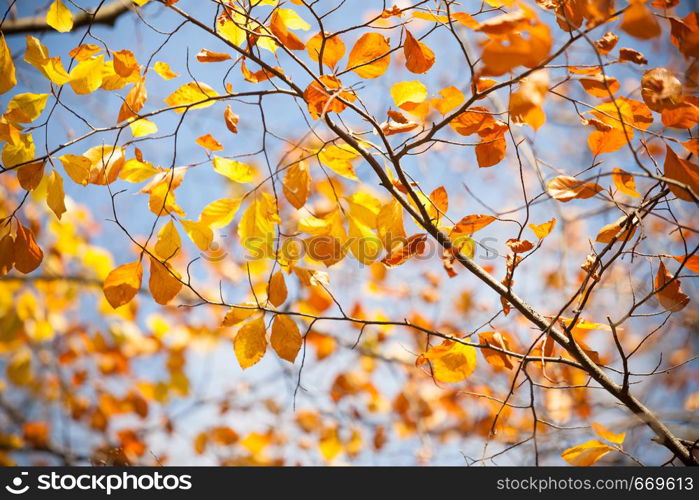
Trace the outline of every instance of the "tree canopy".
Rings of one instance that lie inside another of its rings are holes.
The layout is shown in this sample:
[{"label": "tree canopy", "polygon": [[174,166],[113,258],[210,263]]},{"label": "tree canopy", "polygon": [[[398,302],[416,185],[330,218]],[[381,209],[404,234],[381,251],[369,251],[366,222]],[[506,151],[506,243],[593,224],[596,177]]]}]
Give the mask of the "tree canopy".
[{"label": "tree canopy", "polygon": [[696,464],[699,456],[696,278],[699,273],[699,94],[699,15],[688,0],[417,0],[375,1],[263,0],[8,0],[0,26],[0,412],[0,463],[99,464],[517,464],[521,465]]}]

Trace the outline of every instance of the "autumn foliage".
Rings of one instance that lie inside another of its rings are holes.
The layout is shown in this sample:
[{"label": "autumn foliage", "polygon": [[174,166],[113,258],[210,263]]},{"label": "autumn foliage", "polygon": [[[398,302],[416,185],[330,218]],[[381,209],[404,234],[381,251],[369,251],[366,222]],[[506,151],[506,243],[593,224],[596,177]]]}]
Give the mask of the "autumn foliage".
[{"label": "autumn foliage", "polygon": [[696,464],[699,456],[696,278],[699,271],[699,94],[699,15],[688,0],[532,0],[345,2],[294,0],[137,0],[52,2],[17,2],[2,17],[0,52],[0,462],[66,464],[547,464]]}]

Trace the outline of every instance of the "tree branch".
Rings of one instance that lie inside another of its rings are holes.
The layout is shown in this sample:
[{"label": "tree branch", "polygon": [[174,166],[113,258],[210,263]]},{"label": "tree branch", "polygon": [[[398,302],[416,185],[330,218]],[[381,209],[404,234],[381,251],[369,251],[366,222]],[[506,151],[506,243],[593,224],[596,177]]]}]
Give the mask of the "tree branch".
[{"label": "tree branch", "polygon": [[[82,12],[74,16],[74,22],[73,27],[76,28],[87,25],[102,24],[113,26],[119,17],[134,8],[134,6],[131,0],[114,0],[114,1],[97,10],[96,12]],[[44,15],[38,15],[38,16],[22,18],[5,22],[0,25],[0,28],[5,36],[19,34],[49,31],[54,29],[47,24]]]}]

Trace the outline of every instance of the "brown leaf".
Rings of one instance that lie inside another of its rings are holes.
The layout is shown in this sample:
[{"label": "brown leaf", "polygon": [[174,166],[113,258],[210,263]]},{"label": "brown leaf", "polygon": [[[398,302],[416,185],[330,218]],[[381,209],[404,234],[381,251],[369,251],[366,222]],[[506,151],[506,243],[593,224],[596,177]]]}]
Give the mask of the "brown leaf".
[{"label": "brown leaf", "polygon": [[586,199],[594,196],[604,189],[594,182],[583,182],[571,176],[558,176],[551,180],[547,186],[547,190],[551,197],[562,202],[567,202],[573,199]]},{"label": "brown leaf", "polygon": [[421,253],[424,251],[424,245],[427,237],[425,233],[420,233],[411,236],[405,241],[403,245],[398,246],[392,250],[390,254],[383,258],[381,262],[388,267],[394,267],[402,264],[412,257]]},{"label": "brown leaf", "polygon": [[627,61],[639,65],[644,65],[648,63],[648,61],[645,56],[641,53],[633,49],[629,48],[623,48],[623,47],[619,49],[619,60],[623,62]]}]

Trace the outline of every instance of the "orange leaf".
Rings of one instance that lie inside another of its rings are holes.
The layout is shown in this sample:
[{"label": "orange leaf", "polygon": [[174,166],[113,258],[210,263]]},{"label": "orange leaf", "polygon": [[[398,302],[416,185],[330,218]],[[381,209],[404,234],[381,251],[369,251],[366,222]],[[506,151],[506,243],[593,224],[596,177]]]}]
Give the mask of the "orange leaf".
[{"label": "orange leaf", "polygon": [[385,37],[379,33],[366,33],[359,38],[350,52],[347,69],[350,69],[361,77],[370,79],[381,76],[388,68],[390,61],[390,47]]},{"label": "orange leaf", "polygon": [[487,226],[497,219],[493,216],[476,214],[477,215],[469,215],[462,218],[452,229],[450,235],[454,240],[453,235],[462,236],[467,236],[472,234]]},{"label": "orange leaf", "polygon": [[[699,166],[678,157],[672,149],[668,145],[666,149],[666,156],[664,166],[664,176],[677,182],[688,188],[693,192],[695,196],[699,196]],[[672,193],[679,198],[686,201],[694,201],[695,199],[690,191],[684,187],[681,187],[674,184],[667,184]]]},{"label": "orange leaf", "polygon": [[268,287],[268,296],[270,303],[277,307],[286,301],[287,295],[287,289],[282,271],[278,271],[272,275]]},{"label": "orange leaf", "polygon": [[[491,331],[489,332],[482,332],[478,334],[481,344],[485,344],[502,350],[511,351],[509,339],[506,335],[499,332]],[[481,352],[488,363],[500,369],[504,368],[511,370],[513,366],[510,355],[504,353],[493,349],[483,348]]]},{"label": "orange leaf", "polygon": [[588,466],[592,465],[605,455],[615,449],[598,440],[591,440],[578,446],[572,447],[564,451],[561,455],[563,459],[573,466]]},{"label": "orange leaf", "polygon": [[322,84],[314,80],[306,89],[304,93],[304,98],[308,105],[309,112],[314,119],[318,119],[323,113],[332,112],[340,113],[346,108],[346,104],[339,99],[341,98],[349,102],[354,102],[356,98],[355,94],[349,91],[341,90],[343,88],[342,83],[339,79],[331,75],[324,75],[319,78]]},{"label": "orange leaf", "polygon": [[212,135],[207,133],[207,134],[201,136],[197,138],[195,142],[202,147],[210,151],[220,151],[224,149],[221,143],[215,139]]},{"label": "orange leaf", "polygon": [[609,153],[617,151],[627,144],[627,136],[625,132],[616,128],[611,128],[605,131],[595,130],[588,137],[588,145],[592,153],[596,156],[605,153]]},{"label": "orange leaf", "polygon": [[394,248],[391,253],[382,259],[381,262],[388,267],[394,267],[402,264],[414,256],[420,254],[424,251],[424,246],[427,234],[421,233],[410,236],[402,245],[400,245]]},{"label": "orange leaf", "polygon": [[626,10],[623,15],[620,28],[627,33],[637,38],[645,40],[656,37],[662,32],[657,21],[651,12],[645,5],[645,0],[631,0],[631,4]]},{"label": "orange leaf", "polygon": [[107,300],[114,309],[126,304],[134,298],[140,289],[143,273],[143,269],[140,261],[134,262],[122,265],[112,270],[105,279],[103,286],[103,291]]},{"label": "orange leaf", "polygon": [[137,116],[138,112],[142,109],[147,99],[147,91],[145,85],[145,79],[139,79],[134,85],[128,93],[120,109],[118,116],[117,123],[119,123],[132,117]]},{"label": "orange leaf", "polygon": [[[150,260],[150,270],[149,289],[154,299],[158,304],[165,305],[171,301],[179,292],[183,285],[179,280],[179,274],[167,265],[151,257]],[[171,273],[175,273],[174,277]]]},{"label": "orange leaf", "polygon": [[617,444],[622,444],[625,438],[626,433],[620,433],[618,434],[610,432],[607,428],[596,422],[592,422],[591,426],[594,432],[600,437],[610,442]]},{"label": "orange leaf", "polygon": [[293,363],[295,360],[302,345],[302,339],[297,325],[289,316],[278,314],[275,318],[272,327],[272,331],[270,341],[272,347],[279,357]]},{"label": "orange leaf", "polygon": [[480,169],[482,168],[493,166],[500,162],[505,157],[506,149],[506,140],[503,134],[495,132],[497,133],[483,138],[475,148],[475,152]]},{"label": "orange leaf", "polygon": [[291,50],[303,50],[305,47],[304,43],[293,33],[287,29],[285,22],[283,17],[277,8],[272,14],[270,21],[270,28],[272,32],[284,46]]},{"label": "orange leaf", "polygon": [[689,303],[690,299],[687,295],[682,292],[680,287],[681,283],[679,279],[673,279],[673,275],[667,270],[663,262],[661,260],[656,276],[654,284],[656,292],[656,296],[661,305],[667,310],[675,312],[682,310]]},{"label": "orange leaf", "polygon": [[43,259],[43,252],[36,242],[33,234],[30,229],[18,222],[14,245],[14,250],[15,258],[14,265],[17,270],[25,274],[29,273],[36,269],[41,263]]},{"label": "orange leaf", "polygon": [[[345,46],[339,36],[333,36],[325,39],[324,45],[323,43],[324,35],[319,32],[308,41],[306,48],[310,58],[315,61],[318,61],[322,49],[322,55],[323,63],[330,68],[334,68],[344,55],[346,50]],[[329,36],[326,32],[325,37]]]},{"label": "orange leaf", "polygon": [[450,121],[449,125],[458,133],[465,136],[477,133],[481,130],[490,127],[495,121],[488,109],[484,107],[473,107],[460,114]]},{"label": "orange leaf", "polygon": [[608,244],[614,241],[619,242],[628,240],[635,234],[636,228],[636,224],[629,223],[626,216],[622,216],[616,221],[610,224],[603,226],[598,233],[595,241]]},{"label": "orange leaf", "polygon": [[229,103],[224,112],[224,119],[226,126],[230,132],[237,135],[238,131],[237,127],[239,120],[238,115],[233,112]]},{"label": "orange leaf", "polygon": [[306,202],[310,193],[311,185],[311,177],[307,163],[302,161],[296,163],[289,167],[283,181],[283,192],[289,203],[297,209],[301,209]]},{"label": "orange leaf", "polygon": [[435,61],[435,56],[431,49],[422,42],[414,38],[410,32],[406,29],[406,36],[404,44],[404,53],[406,60],[406,67],[410,72],[420,74],[426,73],[433,65]]},{"label": "orange leaf", "polygon": [[206,63],[219,62],[231,59],[230,55],[226,53],[219,53],[211,51],[207,49],[201,49],[199,53],[197,53],[196,57],[199,62]]},{"label": "orange leaf", "polygon": [[682,256],[674,256],[673,258],[682,264],[684,261],[684,267],[685,267],[698,274],[699,274],[699,255],[686,255]]},{"label": "orange leaf", "polygon": [[266,352],[267,342],[265,335],[265,326],[263,318],[257,318],[243,325],[238,332],[234,340],[234,351],[237,359],[242,369],[245,370],[260,361]]},{"label": "orange leaf", "polygon": [[629,196],[634,197],[640,197],[641,195],[636,190],[636,186],[634,178],[631,174],[623,170],[618,168],[614,168],[612,178],[616,186],[620,191]]}]

